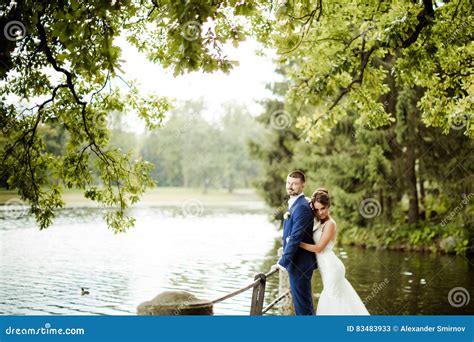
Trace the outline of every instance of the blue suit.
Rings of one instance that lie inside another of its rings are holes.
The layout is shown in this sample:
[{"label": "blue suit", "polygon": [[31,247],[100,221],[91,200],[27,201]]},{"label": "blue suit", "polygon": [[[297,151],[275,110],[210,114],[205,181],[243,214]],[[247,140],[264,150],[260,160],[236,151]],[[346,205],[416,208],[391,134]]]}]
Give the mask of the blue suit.
[{"label": "blue suit", "polygon": [[290,217],[284,221],[283,234],[283,253],[278,263],[288,271],[290,286],[296,315],[314,315],[314,309],[312,297],[311,280],[313,271],[317,268],[316,255],[299,247],[300,242],[304,242],[314,244],[313,235],[314,215],[307,201],[304,196],[299,196],[290,208]]}]

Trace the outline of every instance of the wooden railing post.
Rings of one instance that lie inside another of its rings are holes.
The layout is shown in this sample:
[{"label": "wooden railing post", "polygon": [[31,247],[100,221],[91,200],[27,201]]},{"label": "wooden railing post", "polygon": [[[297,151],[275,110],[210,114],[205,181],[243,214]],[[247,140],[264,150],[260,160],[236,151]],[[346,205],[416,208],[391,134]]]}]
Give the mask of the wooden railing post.
[{"label": "wooden railing post", "polygon": [[[280,315],[291,315],[293,311],[293,306],[292,302],[291,293],[279,302],[279,311]],[[278,295],[280,296],[289,291],[290,290],[288,274],[284,271],[280,271],[279,276]],[[278,257],[281,258],[284,249],[280,247],[278,250]]]},{"label": "wooden railing post", "polygon": [[264,301],[266,281],[266,277],[264,273],[260,273],[255,276],[254,280],[259,280],[257,284],[253,287],[252,300],[251,304],[250,315],[262,315]]}]

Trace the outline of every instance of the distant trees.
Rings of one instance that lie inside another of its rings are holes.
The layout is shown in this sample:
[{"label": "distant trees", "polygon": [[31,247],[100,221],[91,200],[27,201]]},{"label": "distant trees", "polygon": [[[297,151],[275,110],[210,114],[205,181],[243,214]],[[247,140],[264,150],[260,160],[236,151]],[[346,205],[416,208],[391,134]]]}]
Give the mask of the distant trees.
[{"label": "distant trees", "polygon": [[[283,183],[289,169],[297,167],[307,171],[310,180],[308,192],[316,186],[325,186],[331,189],[335,202],[335,214],[356,230],[345,236],[359,236],[362,243],[368,244],[371,236],[377,241],[403,241],[413,245],[422,241],[428,242],[435,237],[456,236],[456,251],[464,251],[474,243],[473,205],[465,198],[472,198],[474,181],[473,139],[474,85],[472,3],[461,1],[325,1],[284,1],[279,3],[262,41],[278,49],[277,65],[287,81],[272,86],[279,99],[266,102],[266,111],[258,119],[268,127],[268,142],[252,144],[253,154],[262,161],[264,177],[259,180],[261,192],[269,204],[277,208],[282,206],[285,190],[271,185]],[[372,235],[358,228],[377,226],[381,228]],[[454,208],[458,209],[446,227],[443,220]]]},{"label": "distant trees", "polygon": [[141,156],[155,165],[151,176],[162,186],[202,187],[205,192],[209,188],[226,188],[230,192],[237,187],[250,187],[252,180],[259,176],[259,171],[257,162],[250,158],[246,141],[260,134],[261,128],[243,106],[237,103],[227,103],[222,109],[222,116],[213,122],[206,121],[203,117],[204,103],[188,101],[179,105],[173,110],[161,129],[148,133],[140,139],[141,149]]},{"label": "distant trees", "polygon": [[[420,95],[418,91],[406,88],[396,90],[392,105],[395,122],[376,129],[357,126],[358,112],[350,111],[316,141],[304,141],[301,136],[302,132],[291,125],[281,127],[275,126],[275,119],[279,117],[289,123],[297,120],[299,107],[282,99],[266,101],[266,111],[257,119],[267,127],[265,142],[251,144],[252,155],[259,159],[262,167],[262,176],[258,181],[257,188],[270,206],[284,209],[275,211],[276,218],[281,218],[286,209],[284,182],[289,169],[299,168],[305,171],[308,178],[306,196],[310,195],[315,188],[323,186],[329,189],[334,203],[333,212],[340,221],[343,228],[375,227],[379,235],[377,243],[383,245],[392,228],[409,235],[416,232],[414,226],[427,227],[428,231],[437,232],[430,238],[458,235],[457,248],[463,252],[474,243],[474,222],[472,218],[472,202],[465,199],[474,197],[474,162],[471,156],[474,149],[474,142],[454,128],[447,136],[440,128],[427,127],[422,121],[416,106]],[[285,93],[288,82],[272,85],[277,96]],[[458,208],[450,218],[451,226],[443,228],[447,224],[444,220],[454,208]],[[354,235],[349,235],[348,241],[355,242]],[[359,243],[367,244],[368,240]],[[401,237],[398,242],[405,241]]]}]

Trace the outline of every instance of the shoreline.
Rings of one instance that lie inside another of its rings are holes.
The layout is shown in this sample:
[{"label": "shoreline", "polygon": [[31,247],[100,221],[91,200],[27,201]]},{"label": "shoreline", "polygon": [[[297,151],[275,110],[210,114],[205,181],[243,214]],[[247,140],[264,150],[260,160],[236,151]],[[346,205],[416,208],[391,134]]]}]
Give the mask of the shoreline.
[{"label": "shoreline", "polygon": [[[225,206],[248,207],[255,207],[263,209],[267,208],[265,202],[257,195],[255,190],[251,189],[236,189],[231,194],[225,189],[210,189],[207,193],[203,193],[203,190],[198,188],[189,188],[157,187],[149,190],[143,195],[138,203],[129,206],[132,208],[150,206],[182,206],[188,201],[196,201],[203,205],[209,205],[218,207]],[[102,205],[83,196],[82,190],[65,190],[62,195],[65,204],[63,208],[78,208],[82,207],[91,208],[95,207],[102,208]],[[18,203],[21,203],[20,198],[15,191],[1,189],[0,192],[0,208],[10,200],[14,199],[19,200]]]},{"label": "shoreline", "polygon": [[[386,250],[398,252],[415,252],[425,254],[468,255],[473,253],[466,240],[466,236],[454,234],[459,229],[449,224],[442,229],[437,225],[429,225],[429,231],[432,235],[423,236],[427,226],[421,227],[409,227],[405,225],[401,225],[394,228],[368,227],[364,228],[350,227],[341,227],[342,236],[338,244],[342,246],[352,246],[369,250]],[[188,188],[158,187],[149,190],[144,194],[139,202],[129,207],[130,210],[142,208],[158,207],[163,209],[189,206],[194,207],[199,206],[219,209],[224,208],[268,212],[269,218],[273,210],[259,197],[254,189],[236,189],[231,194],[225,189],[210,189],[204,194],[202,188]],[[115,207],[105,207],[91,200],[84,198],[81,190],[65,190],[63,194],[64,206],[57,210],[87,208],[112,209]],[[11,199],[19,199],[18,195],[13,191],[0,190],[0,212],[6,208],[5,203]],[[22,201],[17,201],[11,204],[17,207],[22,207]],[[274,220],[275,228],[281,232],[281,226]],[[418,239],[418,235],[424,237]],[[415,245],[410,241],[416,241]]]}]

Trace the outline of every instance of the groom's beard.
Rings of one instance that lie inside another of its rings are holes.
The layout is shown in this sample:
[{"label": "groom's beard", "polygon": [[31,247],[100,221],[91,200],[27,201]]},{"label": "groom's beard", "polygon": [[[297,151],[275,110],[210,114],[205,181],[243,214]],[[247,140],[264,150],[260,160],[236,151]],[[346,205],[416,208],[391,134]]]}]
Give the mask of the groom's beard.
[{"label": "groom's beard", "polygon": [[303,192],[302,191],[300,192],[296,192],[293,190],[288,190],[288,192],[287,190],[288,194],[290,197],[294,197],[299,195]]}]

